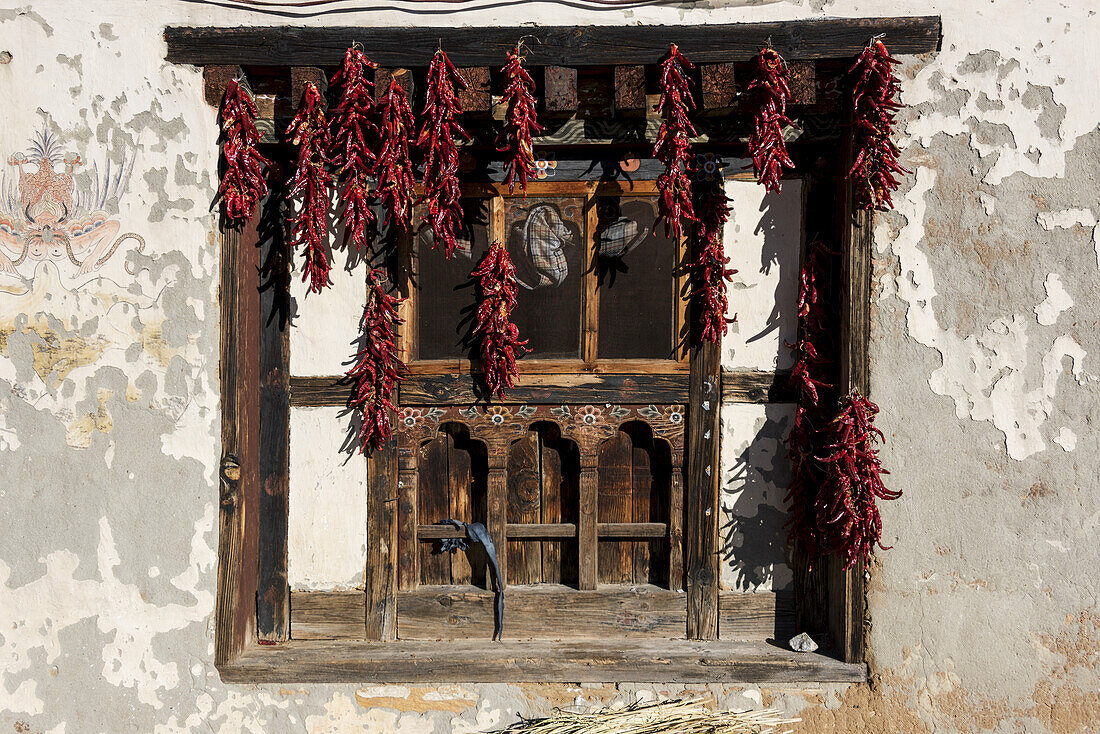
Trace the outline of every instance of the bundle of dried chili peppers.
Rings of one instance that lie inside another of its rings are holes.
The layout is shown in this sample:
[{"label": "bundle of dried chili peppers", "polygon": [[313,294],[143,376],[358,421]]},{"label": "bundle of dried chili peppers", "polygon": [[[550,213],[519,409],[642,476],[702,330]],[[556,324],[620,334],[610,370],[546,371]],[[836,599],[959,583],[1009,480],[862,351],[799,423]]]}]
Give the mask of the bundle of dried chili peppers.
[{"label": "bundle of dried chili peppers", "polygon": [[782,129],[793,124],[786,114],[786,106],[791,94],[788,83],[786,63],[774,49],[764,48],[756,58],[757,74],[746,90],[754,104],[753,127],[749,143],[749,152],[757,178],[767,192],[779,192],[781,188],[780,180],[784,168],[794,168],[794,164],[788,155]]},{"label": "bundle of dried chili peppers", "polygon": [[511,315],[516,305],[517,291],[515,268],[505,248],[498,242],[494,242],[480,263],[471,273],[471,277],[479,279],[479,300],[473,334],[480,344],[480,353],[485,383],[491,396],[504,397],[504,389],[513,387],[517,370],[516,361],[526,350],[527,340],[520,340],[517,326],[513,323]]},{"label": "bundle of dried chili peppers", "polygon": [[796,361],[791,373],[791,384],[797,396],[796,414],[787,441],[788,454],[791,462],[792,478],[785,500],[789,508],[789,542],[799,545],[811,561],[827,551],[827,544],[817,523],[819,495],[825,482],[825,470],[815,455],[821,443],[820,430],[828,421],[822,402],[822,391],[831,387],[823,378],[826,361],[823,351],[828,336],[826,322],[825,304],[818,289],[821,260],[825,253],[821,243],[815,240],[810,244],[801,270],[798,300],[798,339],[795,345],[788,345],[795,351]]},{"label": "bundle of dried chili peppers", "polygon": [[391,435],[389,412],[395,409],[392,400],[393,392],[402,378],[405,366],[398,355],[397,330],[402,321],[398,316],[399,299],[387,293],[383,284],[384,277],[379,269],[373,269],[369,277],[369,295],[360,325],[362,342],[354,364],[347,374],[354,386],[348,406],[361,412],[362,422],[359,433],[360,451],[364,452],[371,447],[379,448]]},{"label": "bundle of dried chili peppers", "polygon": [[892,500],[901,496],[901,492],[886,489],[880,475],[889,473],[882,468],[875,443],[884,440],[883,433],[872,424],[879,408],[855,390],[840,400],[839,413],[828,428],[828,443],[825,448],[828,454],[818,458],[827,468],[828,482],[825,487],[825,497],[817,504],[817,525],[826,535],[829,550],[843,558],[846,568],[870,557],[875,545],[887,549],[881,542],[882,523],[875,499]]},{"label": "bundle of dried chili peppers", "polygon": [[697,252],[692,268],[695,287],[692,295],[698,302],[702,338],[715,344],[720,344],[722,336],[728,331],[728,323],[736,322],[736,314],[732,320],[726,318],[728,306],[727,283],[738,270],[728,268],[729,258],[724,255],[722,238],[724,225],[730,213],[723,183],[720,177],[718,181],[702,186],[697,195],[698,222],[696,226]]},{"label": "bundle of dried chili peppers", "polygon": [[332,176],[326,168],[330,143],[329,129],[325,118],[322,96],[314,84],[307,83],[297,113],[286,130],[287,137],[298,148],[295,174],[291,181],[290,197],[300,196],[298,212],[290,218],[292,225],[292,237],[291,246],[304,248],[303,280],[309,282],[311,291],[316,292],[329,285],[329,274],[331,267],[324,241],[327,231],[327,213]]},{"label": "bundle of dried chili peppers", "polygon": [[663,118],[653,150],[653,157],[665,164],[665,171],[657,178],[657,186],[660,196],[658,203],[658,216],[653,228],[655,232],[658,223],[664,220],[666,237],[677,239],[682,235],[683,223],[696,221],[693,207],[689,172],[693,169],[690,138],[698,134],[687,114],[695,106],[686,72],[695,68],[693,64],[681,54],[676,44],[671,44],[668,54],[659,68],[661,95],[656,108]]},{"label": "bundle of dried chili peppers", "polygon": [[892,68],[900,62],[890,56],[884,44],[875,38],[863,51],[849,72],[855,79],[853,83],[853,132],[856,157],[848,175],[853,181],[855,204],[860,209],[893,208],[891,194],[900,184],[895,174],[910,173],[897,162],[900,152],[892,138],[896,113],[902,106],[898,100],[900,83]]},{"label": "bundle of dried chili peppers", "polygon": [[373,173],[377,180],[377,193],[386,212],[385,224],[407,228],[411,221],[415,195],[415,181],[413,167],[409,153],[409,140],[415,133],[415,120],[409,104],[406,92],[396,79],[391,79],[389,88],[377,102],[381,149],[376,161]]},{"label": "bundle of dried chili peppers", "polygon": [[342,66],[332,78],[331,85],[340,89],[340,98],[331,115],[331,138],[332,148],[329,155],[341,184],[338,195],[344,227],[343,246],[354,245],[357,250],[365,251],[375,230],[376,218],[371,206],[372,196],[369,178],[377,159],[374,148],[379,133],[374,119],[373,83],[366,78],[367,71],[377,67],[360,49],[353,47],[347,50]]},{"label": "bundle of dried chili peppers", "polygon": [[442,244],[444,256],[449,259],[457,247],[455,231],[461,224],[463,213],[460,198],[460,188],[457,173],[459,166],[459,151],[456,144],[456,137],[470,138],[457,119],[463,113],[457,92],[466,89],[466,82],[442,50],[438,50],[432,60],[428,72],[426,99],[422,117],[423,122],[417,143],[424,155],[423,174],[423,200],[427,205],[423,221],[430,224],[433,234],[433,250]]},{"label": "bundle of dried chili peppers", "polygon": [[522,65],[521,44],[517,45],[509,54],[507,62],[501,71],[507,81],[503,97],[507,105],[505,127],[497,141],[498,151],[508,155],[506,180],[511,194],[518,182],[522,191],[526,192],[528,179],[536,174],[532,135],[543,132],[544,128],[537,121],[536,103],[533,96],[534,80]]},{"label": "bundle of dried chili peppers", "polygon": [[255,123],[257,110],[253,100],[236,79],[230,79],[227,85],[220,112],[223,137],[224,172],[219,186],[218,197],[223,201],[225,217],[235,220],[247,219],[251,216],[257,202],[267,194],[268,188],[264,175],[264,168],[272,163],[259,153],[257,146],[262,134],[258,132]]}]

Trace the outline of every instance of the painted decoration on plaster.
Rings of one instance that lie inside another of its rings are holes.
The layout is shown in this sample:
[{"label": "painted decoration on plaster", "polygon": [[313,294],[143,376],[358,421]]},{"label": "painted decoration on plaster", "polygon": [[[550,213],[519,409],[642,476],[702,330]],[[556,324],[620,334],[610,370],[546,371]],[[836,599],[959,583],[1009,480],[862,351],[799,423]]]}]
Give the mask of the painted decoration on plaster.
[{"label": "painted decoration on plaster", "polygon": [[[47,261],[59,266],[76,268],[78,276],[90,275],[107,263],[128,240],[140,253],[144,248],[144,238],[129,231],[119,236],[118,203],[128,184],[134,161],[133,156],[117,165],[107,162],[102,171],[94,164],[90,175],[78,179],[74,174],[85,162],[79,154],[66,153],[59,137],[44,128],[29,141],[29,149],[11,155],[0,186],[0,273],[20,277],[33,273],[40,263]],[[126,265],[127,272],[134,272]]]}]

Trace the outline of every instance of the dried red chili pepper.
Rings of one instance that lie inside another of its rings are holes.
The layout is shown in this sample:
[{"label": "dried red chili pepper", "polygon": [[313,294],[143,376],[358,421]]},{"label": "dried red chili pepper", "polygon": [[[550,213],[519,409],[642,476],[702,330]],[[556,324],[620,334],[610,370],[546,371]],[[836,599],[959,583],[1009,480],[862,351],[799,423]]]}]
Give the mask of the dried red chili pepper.
[{"label": "dried red chili pepper", "polygon": [[507,62],[501,71],[506,80],[503,99],[507,104],[504,129],[497,141],[498,151],[508,155],[506,180],[511,194],[518,182],[522,191],[526,193],[528,179],[536,174],[532,135],[543,132],[544,128],[538,124],[536,105],[533,95],[534,80],[522,65],[521,46],[517,45],[509,54]]},{"label": "dried red chili pepper", "polygon": [[698,252],[692,267],[695,284],[693,294],[700,308],[701,338],[719,345],[722,337],[728,331],[728,323],[736,322],[736,314],[732,320],[726,318],[728,306],[727,283],[738,270],[728,268],[729,258],[724,255],[722,240],[723,229],[730,213],[723,183],[719,181],[703,187],[698,196],[696,235]]},{"label": "dried red chili pepper", "polygon": [[376,226],[376,218],[371,206],[373,198],[369,178],[377,159],[374,148],[379,134],[374,119],[373,83],[366,78],[368,70],[376,69],[376,64],[368,59],[360,49],[353,47],[347,50],[342,67],[332,78],[331,85],[340,89],[340,100],[331,115],[331,148],[329,156],[341,183],[338,192],[340,215],[344,225],[343,246],[353,245],[359,251],[366,251]]},{"label": "dried red chili pepper", "polygon": [[391,79],[390,87],[377,103],[381,141],[381,149],[374,168],[374,174],[377,180],[377,193],[386,212],[385,224],[407,228],[411,222],[415,185],[413,166],[409,154],[409,138],[415,134],[415,119],[411,110],[405,90],[395,79]]},{"label": "dried red chili pepper", "polygon": [[876,545],[886,550],[881,544],[882,523],[876,500],[893,500],[901,497],[901,492],[886,489],[880,475],[888,473],[881,465],[875,444],[884,439],[883,433],[872,424],[879,408],[856,390],[841,400],[839,413],[829,426],[826,455],[818,458],[827,468],[828,481],[817,504],[817,527],[827,533],[827,549],[843,558],[846,569],[860,560],[868,560]]},{"label": "dried red chili pepper", "polygon": [[313,83],[307,83],[297,113],[287,129],[286,136],[298,148],[295,174],[291,181],[290,197],[301,196],[297,214],[291,217],[292,229],[291,247],[304,247],[303,281],[309,281],[311,292],[319,292],[328,285],[331,267],[324,243],[327,231],[327,212],[330,200],[329,190],[332,183],[332,176],[326,168],[330,138],[320,93]]},{"label": "dried red chili pepper", "polygon": [[445,258],[450,258],[457,247],[456,228],[461,226],[463,214],[458,176],[459,156],[456,138],[460,137],[469,140],[469,136],[457,119],[463,113],[457,93],[467,87],[466,83],[443,51],[438,50],[432,60],[428,72],[425,106],[421,116],[424,121],[416,144],[424,154],[423,177],[423,200],[427,205],[423,221],[430,224],[433,234],[433,250],[442,244]]},{"label": "dried red chili pepper", "polygon": [[259,153],[257,145],[262,135],[256,128],[257,109],[252,99],[236,79],[230,79],[226,87],[220,113],[223,136],[222,152],[224,160],[224,169],[217,197],[223,201],[223,210],[227,219],[238,220],[250,218],[257,202],[267,194],[268,188],[264,173],[264,166],[270,166],[271,162]]},{"label": "dried red chili pepper", "polygon": [[746,90],[753,104],[753,127],[749,143],[749,152],[758,181],[769,192],[778,192],[782,189],[780,181],[784,168],[794,168],[794,164],[788,155],[782,129],[793,124],[786,114],[786,106],[791,94],[788,83],[786,63],[774,49],[764,48],[756,58],[757,74]]},{"label": "dried red chili pepper", "polygon": [[789,510],[789,541],[800,546],[811,561],[819,556],[827,546],[822,529],[817,526],[817,509],[821,488],[825,483],[825,471],[814,455],[822,441],[820,430],[828,421],[822,403],[822,391],[832,387],[823,378],[823,367],[827,362],[821,349],[828,337],[825,304],[820,297],[817,280],[821,271],[821,259],[826,252],[819,241],[812,241],[809,247],[801,270],[798,300],[798,341],[790,347],[795,351],[796,361],[789,378],[797,397],[797,409],[787,441],[788,456],[791,462],[791,482],[785,497]]},{"label": "dried red chili pepper", "polygon": [[694,69],[694,64],[681,54],[676,44],[671,44],[668,54],[659,67],[661,96],[655,109],[663,118],[653,150],[653,157],[665,164],[665,170],[656,181],[660,197],[658,201],[658,217],[654,224],[654,232],[659,222],[664,221],[666,237],[679,240],[683,231],[683,222],[697,222],[693,207],[689,173],[693,170],[690,138],[698,134],[687,114],[695,105],[686,71]]},{"label": "dried red chili pepper", "polygon": [[498,242],[494,242],[478,265],[471,273],[471,277],[479,279],[479,301],[473,335],[480,343],[480,352],[485,384],[491,394],[503,399],[505,388],[512,388],[517,371],[516,361],[526,350],[527,340],[520,340],[518,329],[510,317],[516,305],[517,290],[515,269],[506,249]]},{"label": "dried red chili pepper", "polygon": [[391,435],[389,412],[395,409],[392,399],[394,390],[403,377],[405,366],[398,355],[397,330],[402,321],[397,314],[401,300],[387,293],[383,285],[384,278],[380,270],[375,269],[370,272],[368,300],[360,324],[362,345],[356,356],[355,364],[346,372],[354,387],[348,406],[360,411],[362,419],[359,435],[360,451],[364,452],[371,447],[379,448]]},{"label": "dried red chili pepper", "polygon": [[884,44],[875,38],[864,50],[848,73],[855,77],[853,84],[853,125],[854,147],[857,153],[848,175],[853,181],[855,204],[859,209],[884,209],[893,207],[891,193],[901,185],[895,174],[911,173],[898,163],[900,151],[892,139],[895,122],[895,112],[903,107],[898,100],[900,83],[892,68],[900,62],[890,56]]}]

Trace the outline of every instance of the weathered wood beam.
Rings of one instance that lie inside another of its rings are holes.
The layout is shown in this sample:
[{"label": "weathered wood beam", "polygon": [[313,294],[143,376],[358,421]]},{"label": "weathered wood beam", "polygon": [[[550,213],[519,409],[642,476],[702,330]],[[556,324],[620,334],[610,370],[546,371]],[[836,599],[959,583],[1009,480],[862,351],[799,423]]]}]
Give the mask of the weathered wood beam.
[{"label": "weathered wood beam", "polygon": [[616,65],[614,69],[614,83],[615,107],[617,113],[644,113],[646,106],[645,68],[641,65]]},{"label": "weathered wood beam", "polygon": [[459,93],[459,100],[464,112],[469,113],[489,112],[492,108],[491,83],[490,68],[484,67],[466,67],[457,69],[467,83],[467,88]]},{"label": "weathered wood beam", "polygon": [[338,640],[294,641],[275,646],[253,646],[237,661],[220,669],[222,681],[235,683],[344,683],[348,681],[398,683],[501,682],[660,682],[754,684],[857,683],[867,681],[866,665],[843,663],[821,654],[787,652],[765,642],[657,640],[647,639],[489,643],[485,640],[456,640],[443,645],[433,641],[403,642],[384,644]]},{"label": "weathered wood beam", "polygon": [[[528,65],[606,66],[657,63],[667,52],[670,41],[677,43],[683,53],[697,64],[747,61],[768,42],[788,60],[855,57],[867,44],[872,35],[886,33],[893,55],[938,51],[941,41],[940,16],[897,17],[789,20],[760,23],[666,26],[543,26],[538,29],[540,43],[526,47]],[[216,64],[336,66],[352,42],[359,42],[379,65],[395,67],[423,67],[441,42],[457,66],[500,66],[519,38],[530,32],[530,27],[311,27],[289,26],[255,27],[173,27],[165,28],[168,62],[202,65]]]},{"label": "weathered wood beam", "polygon": [[549,66],[544,68],[544,83],[543,102],[545,110],[550,113],[571,113],[576,111],[578,106],[578,73],[576,68],[559,66]]}]

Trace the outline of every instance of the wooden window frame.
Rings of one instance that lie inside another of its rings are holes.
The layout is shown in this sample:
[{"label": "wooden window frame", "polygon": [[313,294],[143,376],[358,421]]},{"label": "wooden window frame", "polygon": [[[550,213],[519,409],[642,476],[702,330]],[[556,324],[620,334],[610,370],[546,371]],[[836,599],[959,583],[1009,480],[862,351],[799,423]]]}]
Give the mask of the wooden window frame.
[{"label": "wooden window frame", "polygon": [[[399,466],[395,440],[367,459],[368,549],[363,642],[288,639],[291,598],[286,578],[287,440],[290,406],[341,405],[347,390],[332,378],[290,378],[285,328],[259,315],[272,312],[272,289],[261,290],[257,219],[241,227],[220,229],[222,452],[220,467],[219,556],[214,660],[224,680],[232,682],[320,682],[579,681],[748,683],[857,682],[864,679],[864,565],[846,569],[832,557],[800,578],[799,621],[816,616],[831,638],[833,654],[795,654],[765,643],[719,640],[718,535],[718,408],[721,402],[768,402],[781,393],[782,376],[775,373],[721,373],[719,348],[706,343],[691,350],[686,385],[682,374],[654,374],[643,385],[597,372],[571,388],[578,402],[628,402],[640,395],[680,395],[689,408],[685,454],[685,535],[696,539],[684,548],[688,640],[622,639],[593,642],[395,642],[395,547],[383,539],[393,537]],[[442,33],[446,47],[467,49],[451,57],[466,64],[496,63],[500,50],[526,29],[305,29],[283,28],[219,29],[168,28],[169,60],[206,66],[209,100],[216,105],[225,81],[236,64],[285,65],[289,54],[295,64],[334,64],[352,39],[376,49],[376,59],[392,67],[408,64],[419,48],[435,47]],[[939,17],[810,21],[679,28],[676,40],[691,58],[715,63],[752,55],[767,39],[789,58],[851,58],[862,48],[870,34],[887,30],[895,53],[920,53],[940,47]],[[869,388],[868,359],[872,213],[851,214],[851,187],[838,174],[835,184],[841,278],[840,390]],[[587,46],[581,64],[652,63],[667,45],[668,28],[630,28],[631,43],[618,49],[612,42],[621,28],[545,28],[532,63],[575,61],[579,39]],[[512,401],[550,405],[562,383],[548,379],[521,386],[511,394]],[[401,399],[431,401],[433,393],[425,387]],[[273,453],[262,448],[273,441],[284,448]],[[614,57],[603,58],[600,49],[616,49]],[[242,328],[245,323],[263,324],[259,330]],[[837,160],[847,160],[851,150],[841,150]],[[718,50],[714,38],[728,41]]]}]

